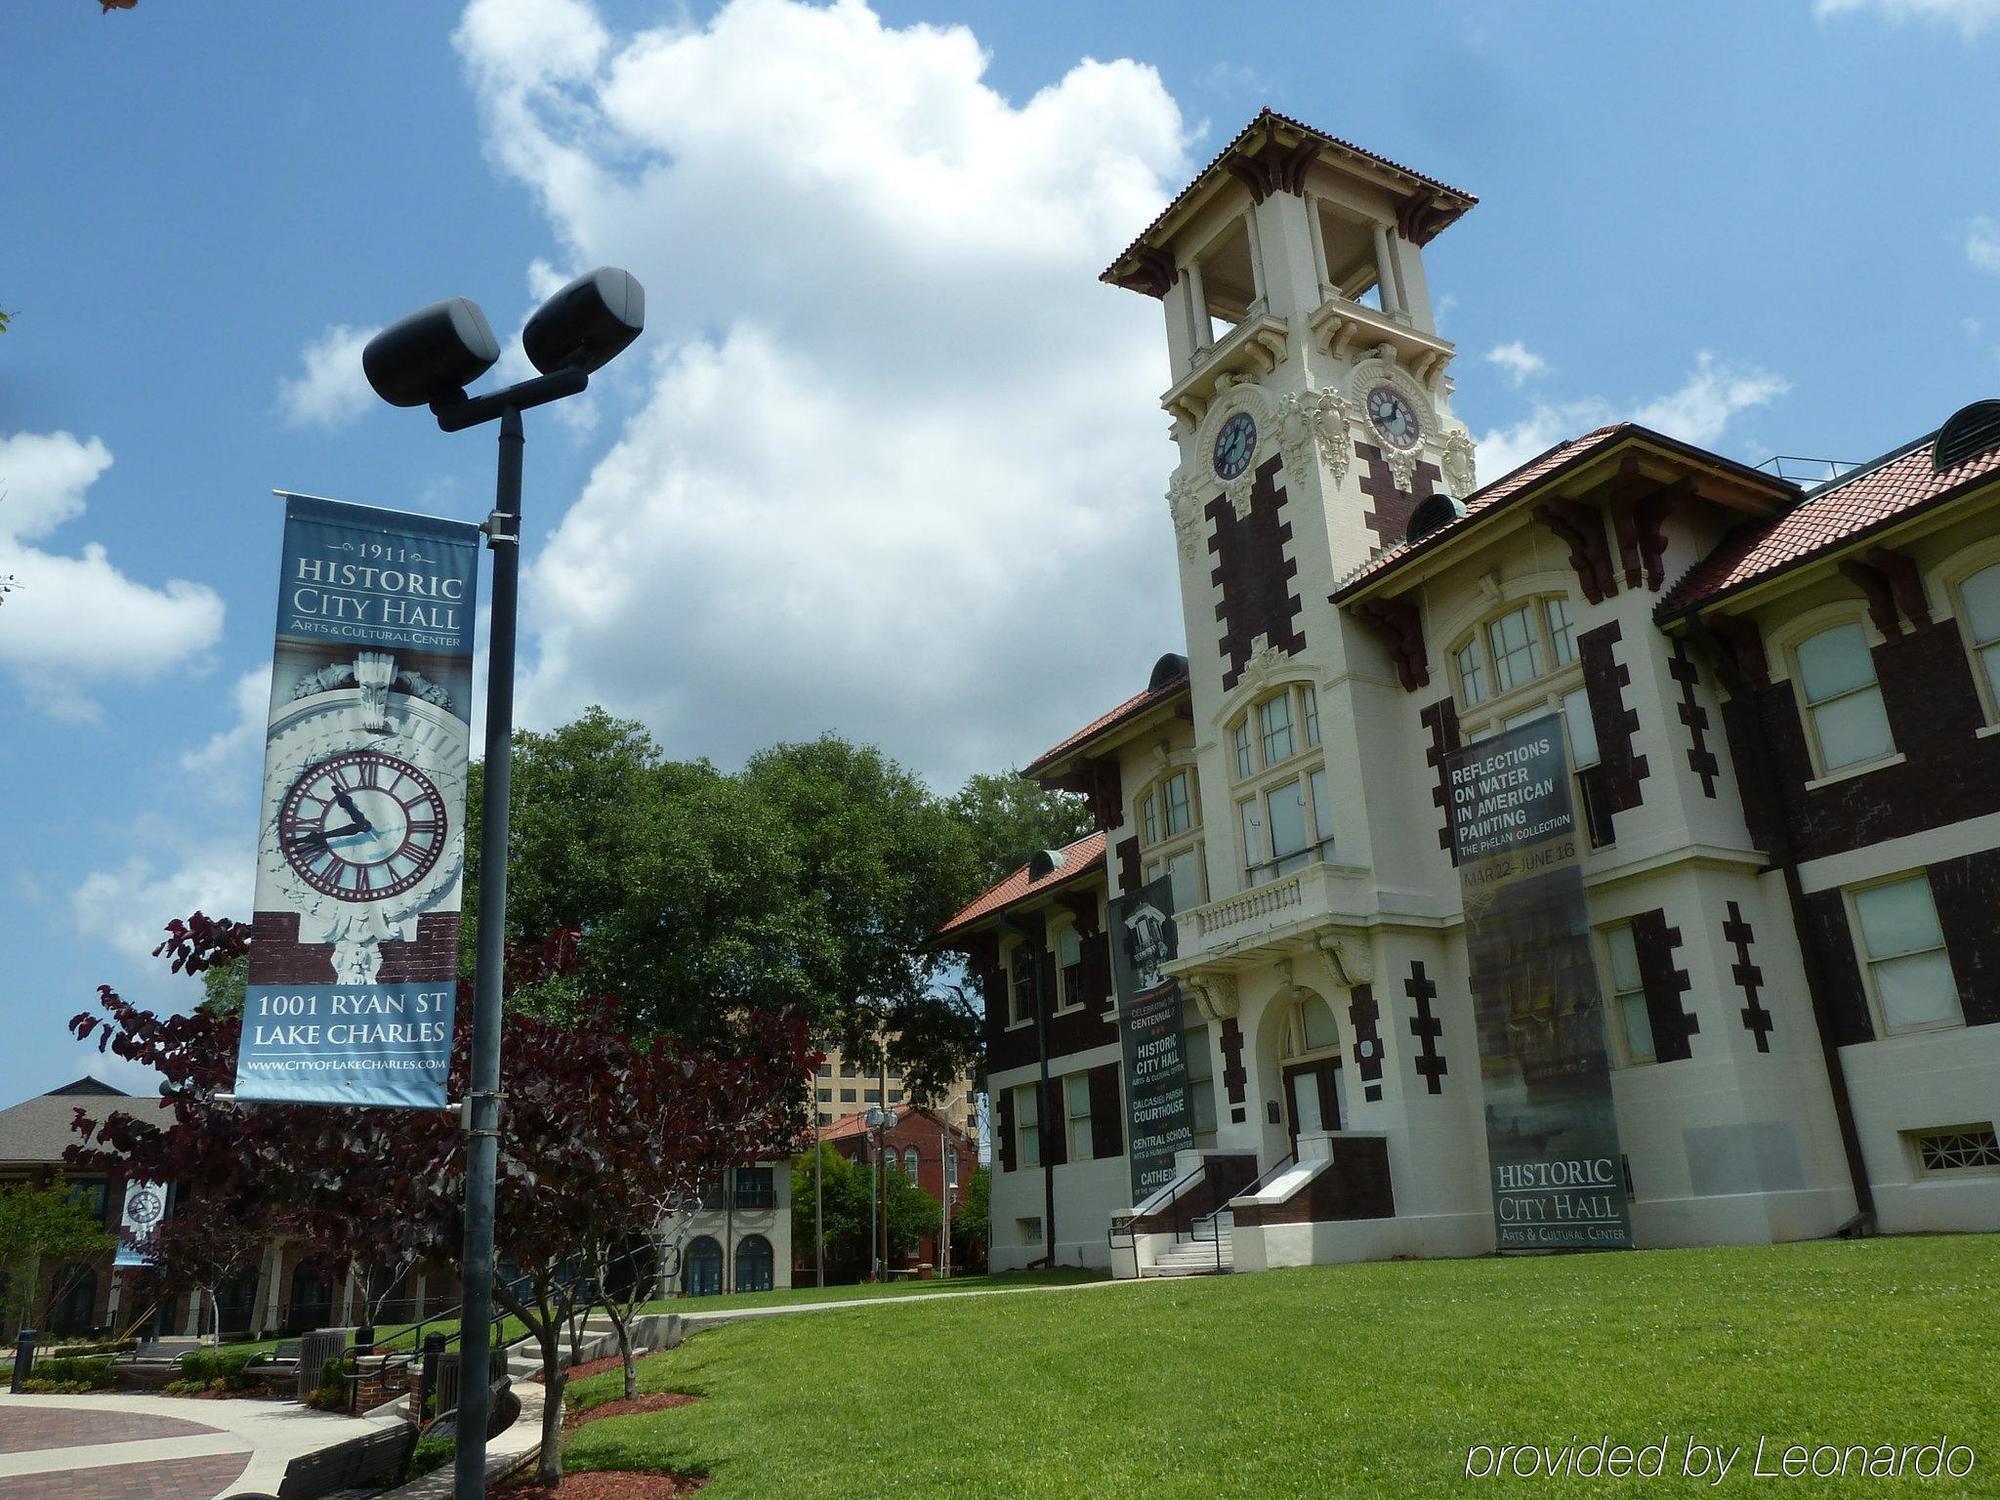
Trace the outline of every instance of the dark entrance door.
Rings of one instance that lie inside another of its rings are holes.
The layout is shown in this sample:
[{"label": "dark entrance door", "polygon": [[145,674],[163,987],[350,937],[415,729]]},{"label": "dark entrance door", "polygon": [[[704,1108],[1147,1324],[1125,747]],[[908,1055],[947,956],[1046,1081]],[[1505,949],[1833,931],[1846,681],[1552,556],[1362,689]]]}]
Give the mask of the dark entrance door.
[{"label": "dark entrance door", "polygon": [[290,1307],[287,1322],[290,1329],[296,1332],[314,1331],[331,1325],[333,1289],[329,1281],[323,1279],[318,1267],[307,1264],[295,1268],[290,1283]]},{"label": "dark entrance door", "polygon": [[1341,1129],[1337,1079],[1340,1063],[1337,1056],[1287,1065],[1283,1070],[1288,1122],[1293,1152],[1297,1150],[1299,1136],[1302,1132],[1333,1131]]},{"label": "dark entrance door", "polygon": [[683,1283],[684,1296],[718,1295],[722,1289],[722,1254],[720,1244],[710,1236],[699,1236],[688,1245],[684,1258]]}]

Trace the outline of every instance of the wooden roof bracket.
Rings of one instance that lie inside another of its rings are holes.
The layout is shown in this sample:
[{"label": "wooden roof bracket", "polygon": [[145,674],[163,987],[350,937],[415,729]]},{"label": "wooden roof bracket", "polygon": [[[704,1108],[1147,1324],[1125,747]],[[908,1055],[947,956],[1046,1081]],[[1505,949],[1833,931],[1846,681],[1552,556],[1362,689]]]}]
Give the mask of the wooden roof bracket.
[{"label": "wooden roof bracket", "polygon": [[1351,613],[1371,627],[1383,639],[1395,664],[1402,688],[1409,693],[1428,685],[1430,678],[1420,615],[1417,607],[1402,598],[1361,599],[1350,607]]},{"label": "wooden roof bracket", "polygon": [[1532,516],[1570,546],[1569,561],[1590,603],[1600,603],[1618,592],[1601,517],[1594,507],[1573,500],[1551,497],[1536,504]]}]

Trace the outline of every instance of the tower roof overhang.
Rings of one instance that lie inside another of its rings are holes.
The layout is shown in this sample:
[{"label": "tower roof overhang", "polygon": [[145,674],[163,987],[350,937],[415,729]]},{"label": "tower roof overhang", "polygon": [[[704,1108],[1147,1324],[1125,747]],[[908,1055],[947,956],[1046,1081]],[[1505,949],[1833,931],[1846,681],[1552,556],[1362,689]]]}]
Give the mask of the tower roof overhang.
[{"label": "tower roof overhang", "polygon": [[1231,182],[1247,187],[1256,202],[1280,191],[1300,191],[1309,166],[1323,160],[1376,179],[1402,204],[1397,228],[1408,239],[1423,245],[1479,201],[1472,195],[1265,107],[1235,136],[1099,276],[1104,283],[1161,297],[1174,281],[1174,261],[1165,243],[1218,191]]}]

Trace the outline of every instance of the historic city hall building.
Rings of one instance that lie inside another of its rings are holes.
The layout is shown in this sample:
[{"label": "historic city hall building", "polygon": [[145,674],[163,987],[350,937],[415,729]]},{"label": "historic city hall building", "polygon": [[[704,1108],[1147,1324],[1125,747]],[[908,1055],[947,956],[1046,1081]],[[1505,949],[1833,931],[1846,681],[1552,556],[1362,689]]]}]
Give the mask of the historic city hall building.
[{"label": "historic city hall building", "polygon": [[[1163,305],[1179,461],[1168,488],[1187,649],[1162,658],[1140,691],[1029,764],[1026,775],[1087,797],[1100,831],[1021,869],[942,929],[983,985],[994,1130],[992,1266],[1115,1261],[1122,1272],[1233,1258],[1236,1269],[1366,1257],[1479,1254],[1495,1248],[1487,1111],[1443,761],[1463,744],[1552,713],[1566,734],[1633,1243],[1767,1242],[1854,1230],[2000,1230],[2000,523],[2000,404],[1969,408],[1934,433],[1811,490],[1630,423],[1579,435],[1480,488],[1426,284],[1422,249],[1475,202],[1459,191],[1267,111],[1233,141],[1103,275]],[[1171,881],[1194,1149],[1176,1158],[1173,1185],[1138,1203],[1128,1171],[1129,1097],[1112,976],[1112,901],[1164,875]]]}]

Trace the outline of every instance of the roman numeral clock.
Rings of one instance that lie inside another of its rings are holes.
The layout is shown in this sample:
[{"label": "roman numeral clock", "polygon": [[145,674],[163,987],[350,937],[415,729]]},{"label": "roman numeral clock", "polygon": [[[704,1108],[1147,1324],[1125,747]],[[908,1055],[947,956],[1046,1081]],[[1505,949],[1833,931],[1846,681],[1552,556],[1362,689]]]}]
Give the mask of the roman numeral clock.
[{"label": "roman numeral clock", "polygon": [[300,915],[299,942],[331,945],[338,983],[373,983],[380,969],[382,942],[414,940],[418,918],[428,911],[457,911],[464,860],[463,830],[451,813],[464,805],[469,732],[445,692],[413,671],[398,672],[389,653],[361,652],[352,664],[335,664],[304,674],[294,686],[292,703],[275,717],[271,730],[259,872],[260,907],[273,896]]}]

